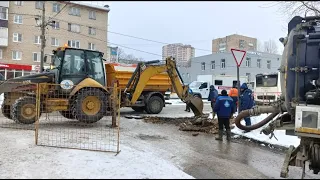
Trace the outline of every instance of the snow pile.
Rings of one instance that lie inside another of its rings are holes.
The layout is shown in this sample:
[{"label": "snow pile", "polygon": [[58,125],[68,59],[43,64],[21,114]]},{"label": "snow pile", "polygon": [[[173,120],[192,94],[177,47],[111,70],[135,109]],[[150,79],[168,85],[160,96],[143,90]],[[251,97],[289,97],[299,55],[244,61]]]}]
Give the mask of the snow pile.
[{"label": "snow pile", "polygon": [[[285,130],[275,130],[274,133],[275,137],[279,140],[278,141],[273,137],[272,139],[268,138],[272,135],[268,135],[260,134],[260,131],[268,125],[267,123],[266,125],[260,128],[247,133],[244,133],[244,131],[236,127],[236,125],[234,129],[232,129],[232,133],[236,134],[249,138],[263,142],[275,145],[279,145],[281,146],[288,147],[291,145],[295,146],[296,148],[300,143],[300,139],[296,136],[290,136],[285,134]],[[267,114],[262,114],[259,116],[251,117],[251,123],[254,124],[258,123],[259,122],[268,116]],[[243,121],[242,119],[241,124],[245,124],[244,119]]]}]

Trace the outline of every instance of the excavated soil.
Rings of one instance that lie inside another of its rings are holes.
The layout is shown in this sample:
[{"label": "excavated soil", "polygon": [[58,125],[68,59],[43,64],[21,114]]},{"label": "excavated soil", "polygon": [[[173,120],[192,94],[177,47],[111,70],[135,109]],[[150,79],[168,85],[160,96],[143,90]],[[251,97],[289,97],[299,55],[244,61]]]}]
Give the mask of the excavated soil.
[{"label": "excavated soil", "polygon": [[[144,117],[144,121],[148,123],[161,124],[173,124],[177,126],[179,126],[179,130],[184,131],[192,131],[208,133],[213,134],[217,134],[218,132],[218,120],[216,119],[210,120],[212,119],[208,119],[208,115],[205,115],[201,117],[186,117],[178,118],[162,117],[150,116]],[[231,129],[234,128],[234,119],[230,119],[230,125]]]}]

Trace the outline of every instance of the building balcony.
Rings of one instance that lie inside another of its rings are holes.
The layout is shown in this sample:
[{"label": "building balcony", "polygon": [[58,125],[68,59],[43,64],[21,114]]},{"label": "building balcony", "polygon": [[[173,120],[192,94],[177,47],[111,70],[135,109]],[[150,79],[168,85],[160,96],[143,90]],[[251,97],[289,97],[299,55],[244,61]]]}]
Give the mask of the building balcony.
[{"label": "building balcony", "polygon": [[8,28],[0,27],[0,47],[7,47],[8,45]]}]

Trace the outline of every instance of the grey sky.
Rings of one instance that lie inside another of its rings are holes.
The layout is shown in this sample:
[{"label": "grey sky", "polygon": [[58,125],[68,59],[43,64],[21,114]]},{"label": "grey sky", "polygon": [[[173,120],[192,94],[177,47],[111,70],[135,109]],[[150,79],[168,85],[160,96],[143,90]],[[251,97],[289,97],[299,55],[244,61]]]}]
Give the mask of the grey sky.
[{"label": "grey sky", "polygon": [[[196,49],[196,56],[210,54],[212,39],[236,33],[257,38],[261,41],[266,41],[269,39],[275,39],[279,48],[280,53],[283,48],[277,39],[286,36],[287,18],[278,13],[278,6],[272,6],[273,2],[177,2],[118,2],[104,2],[110,6],[109,21],[109,30],[111,31],[168,43],[182,43],[189,44],[196,48],[205,49],[209,51],[201,51]],[[114,34],[108,33],[110,42],[145,51],[161,55],[162,44],[150,42]],[[126,53],[132,54],[137,57],[141,57],[147,60],[158,59],[162,57],[124,48]]]}]

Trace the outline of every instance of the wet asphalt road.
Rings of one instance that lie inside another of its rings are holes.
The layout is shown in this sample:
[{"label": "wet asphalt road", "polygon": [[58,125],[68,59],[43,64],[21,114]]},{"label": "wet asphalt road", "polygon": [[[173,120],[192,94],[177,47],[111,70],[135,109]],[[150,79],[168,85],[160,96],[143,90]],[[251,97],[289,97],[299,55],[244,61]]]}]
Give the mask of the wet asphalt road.
[{"label": "wet asphalt road", "polygon": [[[260,146],[259,144],[248,142],[241,140],[234,139],[229,143],[225,141],[219,142],[214,140],[214,135],[201,133],[197,136],[192,136],[191,132],[178,131],[179,127],[171,124],[154,124],[146,123],[141,120],[121,118],[121,133],[122,139],[121,144],[126,144],[142,151],[151,151],[157,156],[164,158],[171,161],[176,165],[182,169],[188,174],[198,179],[211,178],[209,179],[226,178],[280,178],[280,172],[284,157],[284,153],[279,151],[272,151],[267,147]],[[177,105],[168,105],[158,116],[170,117],[171,115],[184,117],[184,110],[185,106]],[[290,167],[289,172],[289,179],[299,179],[301,176],[302,169],[295,167]],[[313,175],[312,172],[307,170],[305,179],[318,179],[320,175]],[[121,109],[122,116],[128,114],[135,114],[132,110],[128,108]],[[205,104],[204,112],[210,112],[210,105]]]}]

